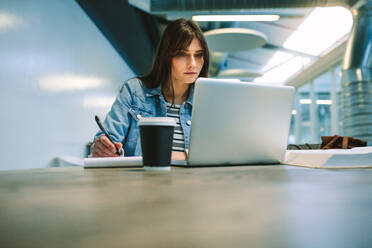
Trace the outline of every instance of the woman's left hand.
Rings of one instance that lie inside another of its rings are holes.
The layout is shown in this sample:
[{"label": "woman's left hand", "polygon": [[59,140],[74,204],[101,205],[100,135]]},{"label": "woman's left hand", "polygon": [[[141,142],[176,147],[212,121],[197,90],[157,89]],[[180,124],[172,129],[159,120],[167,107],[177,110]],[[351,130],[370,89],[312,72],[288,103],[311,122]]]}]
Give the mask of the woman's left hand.
[{"label": "woman's left hand", "polygon": [[172,152],[172,156],[171,159],[174,160],[186,160],[186,153],[184,152]]}]

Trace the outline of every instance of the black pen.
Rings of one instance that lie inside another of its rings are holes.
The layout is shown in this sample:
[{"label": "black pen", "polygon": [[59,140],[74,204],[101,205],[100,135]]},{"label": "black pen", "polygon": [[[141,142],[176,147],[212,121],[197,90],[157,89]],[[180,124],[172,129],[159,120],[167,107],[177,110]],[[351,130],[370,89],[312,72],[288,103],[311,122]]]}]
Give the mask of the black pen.
[{"label": "black pen", "polygon": [[109,135],[107,130],[104,127],[100,121],[99,117],[96,114],[95,118],[96,122],[100,129],[111,142],[115,147],[116,149],[116,153],[117,155],[121,155],[120,151],[117,148],[114,142]]}]

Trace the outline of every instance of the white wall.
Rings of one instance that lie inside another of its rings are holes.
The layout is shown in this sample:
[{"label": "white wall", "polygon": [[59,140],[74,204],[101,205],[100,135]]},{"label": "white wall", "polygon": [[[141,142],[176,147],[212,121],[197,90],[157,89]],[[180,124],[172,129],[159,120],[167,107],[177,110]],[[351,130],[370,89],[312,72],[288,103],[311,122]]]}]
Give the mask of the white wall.
[{"label": "white wall", "polygon": [[94,114],[98,114],[103,118],[113,101],[121,82],[135,75],[76,2],[72,0],[0,0],[0,128],[1,132],[0,147],[0,170],[5,170],[47,167],[52,159],[59,156],[74,156],[83,157],[86,143],[90,141],[97,130],[94,120]]}]

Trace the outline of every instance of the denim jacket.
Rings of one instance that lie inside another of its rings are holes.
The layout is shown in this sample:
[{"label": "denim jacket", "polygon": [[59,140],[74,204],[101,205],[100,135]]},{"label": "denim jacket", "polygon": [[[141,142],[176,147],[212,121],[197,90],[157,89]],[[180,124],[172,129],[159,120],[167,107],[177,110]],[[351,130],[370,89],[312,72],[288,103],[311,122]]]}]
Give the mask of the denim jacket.
[{"label": "denim jacket", "polygon": [[[166,103],[161,91],[161,86],[153,89],[150,89],[145,86],[139,78],[132,78],[123,83],[121,89],[103,123],[114,142],[122,142],[125,156],[142,156],[138,123],[139,119],[143,117],[152,117],[157,116],[162,117],[166,117]],[[185,149],[188,149],[190,132],[193,97],[194,85],[190,85],[190,93],[187,101],[182,104],[180,111],[180,121],[183,129],[185,142]],[[102,134],[101,130],[95,135],[94,140]]]}]

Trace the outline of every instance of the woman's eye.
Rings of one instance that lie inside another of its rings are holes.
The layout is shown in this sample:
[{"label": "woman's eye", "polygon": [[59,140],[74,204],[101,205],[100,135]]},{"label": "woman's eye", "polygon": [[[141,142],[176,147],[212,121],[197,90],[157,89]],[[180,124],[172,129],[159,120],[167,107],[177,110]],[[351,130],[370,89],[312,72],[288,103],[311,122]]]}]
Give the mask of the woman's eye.
[{"label": "woman's eye", "polygon": [[202,55],[204,54],[200,53],[195,55],[197,56],[195,57],[200,58],[204,56]]}]

